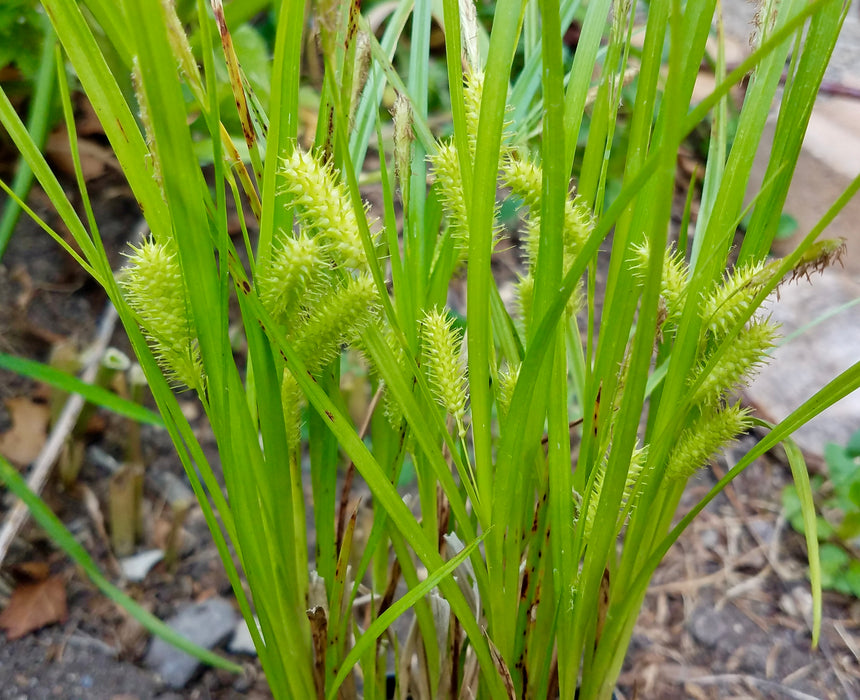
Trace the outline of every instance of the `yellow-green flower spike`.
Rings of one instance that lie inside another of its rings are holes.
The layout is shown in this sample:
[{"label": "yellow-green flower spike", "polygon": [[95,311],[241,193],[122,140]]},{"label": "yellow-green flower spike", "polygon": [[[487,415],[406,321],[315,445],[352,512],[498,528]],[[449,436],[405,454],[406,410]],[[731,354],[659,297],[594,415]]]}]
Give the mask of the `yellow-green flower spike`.
[{"label": "yellow-green flower spike", "polygon": [[533,160],[521,158],[517,153],[511,153],[503,162],[502,166],[503,172],[503,183],[511,189],[513,193],[523,200],[524,205],[529,209],[530,215],[539,213],[540,207],[542,187],[542,170]]},{"label": "yellow-green flower spike", "polygon": [[464,89],[464,97],[465,119],[471,155],[474,158],[477,140],[478,127],[483,88],[484,76],[481,71],[475,70],[467,73]]},{"label": "yellow-green flower spike", "polygon": [[453,319],[435,309],[426,313],[422,322],[422,338],[424,365],[427,371],[430,387],[436,399],[455,420],[462,438],[466,433],[462,422],[466,411],[466,388],[465,373],[461,355],[462,333],[452,327]]},{"label": "yellow-green flower spike", "polygon": [[367,260],[356,217],[348,192],[329,164],[324,164],[311,154],[296,148],[289,156],[283,159],[280,174],[283,183],[281,191],[290,194],[297,209],[297,216],[304,227],[313,230],[321,237],[334,261],[342,266],[358,270],[366,270]]},{"label": "yellow-green flower spike", "polygon": [[518,363],[513,365],[507,363],[504,367],[498,374],[498,386],[497,399],[499,411],[502,415],[507,415],[519,375],[521,365]]},{"label": "yellow-green flower spike", "polygon": [[197,389],[202,389],[202,369],[191,312],[187,305],[187,296],[177,255],[169,243],[160,243],[150,238],[138,247],[132,247],[132,252],[129,256],[130,265],[124,269],[120,282],[130,306],[135,311],[161,365],[169,377],[189,387]]},{"label": "yellow-green flower spike", "polygon": [[[773,346],[778,333],[775,325],[767,320],[761,320],[753,323],[729,343],[727,350],[709,371],[693,397],[693,404],[715,405],[728,392],[745,381],[766,361],[768,352]],[[690,382],[695,381],[708,364],[706,358],[700,364],[699,369]]]},{"label": "yellow-green flower spike", "polygon": [[[639,485],[646,461],[647,447],[635,449],[631,457],[631,461],[628,471],[618,513],[619,517],[625,510],[630,500]],[[597,469],[592,486],[592,492],[586,513],[583,534],[586,540],[589,538],[595,521],[601,492],[605,477],[606,461],[604,460]]]},{"label": "yellow-green flower spike", "polygon": [[438,144],[437,152],[428,158],[432,167],[439,194],[439,198],[446,215],[451,235],[456,241],[458,249],[463,255],[468,247],[468,214],[462,188],[462,179],[459,164],[457,150],[452,142]]},{"label": "yellow-green flower spike", "polygon": [[[396,430],[400,429],[404,420],[404,416],[400,405],[392,395],[387,386],[382,397],[385,416],[388,420],[391,427]],[[405,355],[403,348],[398,341],[393,331],[389,325],[385,324],[383,331],[383,336],[397,363],[398,367],[402,370],[406,370]],[[375,368],[371,364],[371,372],[375,372]]]},{"label": "yellow-green flower spike", "polygon": [[[503,181],[506,186],[510,187],[513,193],[522,199],[529,212],[529,219],[527,239],[529,245],[528,250],[530,264],[535,265],[539,238],[539,222],[542,186],[542,169],[533,161],[519,158],[516,154],[512,154],[503,159]],[[587,238],[593,230],[595,224],[593,216],[588,208],[575,193],[571,192],[565,202],[564,225],[562,233],[565,258],[565,270],[569,268]]]},{"label": "yellow-green flower spike", "polygon": [[293,348],[311,373],[318,373],[334,360],[339,354],[343,344],[355,341],[366,326],[372,321],[378,307],[377,292],[372,278],[368,273],[348,280],[346,284],[327,297],[322,299],[308,311],[305,323],[292,335]]},{"label": "yellow-green flower spike", "polygon": [[595,227],[594,217],[589,209],[578,195],[569,194],[565,204],[563,240],[567,268],[568,268]]},{"label": "yellow-green flower spike", "polygon": [[666,477],[676,480],[685,480],[706,464],[726,446],[749,427],[750,421],[747,410],[736,404],[722,410],[708,410],[691,426],[683,432],[669,458],[666,469]]},{"label": "yellow-green flower spike", "polygon": [[284,235],[278,237],[271,256],[257,268],[256,286],[260,300],[266,310],[276,319],[284,321],[294,314],[314,278],[326,265],[318,239],[301,234],[296,237]]},{"label": "yellow-green flower spike", "polygon": [[301,437],[301,411],[303,399],[303,395],[294,377],[288,369],[284,369],[281,387],[281,398],[286,430],[288,446],[293,449],[300,445]]},{"label": "yellow-green flower spike", "polygon": [[531,315],[533,306],[534,290],[534,277],[530,274],[521,277],[515,287],[516,291],[516,302],[519,318],[524,328],[527,328],[531,322]]},{"label": "yellow-green flower spike", "polygon": [[769,280],[765,263],[760,262],[742,266],[736,269],[706,297],[702,305],[701,316],[708,331],[716,338],[724,336],[734,325],[751,312],[753,299]]},{"label": "yellow-green flower spike", "polygon": [[[685,302],[688,279],[688,268],[681,253],[670,249],[664,257],[661,285],[661,293],[665,306],[665,314],[664,321],[675,319],[680,316]],[[648,265],[650,253],[650,247],[647,240],[633,248],[634,256],[634,273],[643,278]]]}]

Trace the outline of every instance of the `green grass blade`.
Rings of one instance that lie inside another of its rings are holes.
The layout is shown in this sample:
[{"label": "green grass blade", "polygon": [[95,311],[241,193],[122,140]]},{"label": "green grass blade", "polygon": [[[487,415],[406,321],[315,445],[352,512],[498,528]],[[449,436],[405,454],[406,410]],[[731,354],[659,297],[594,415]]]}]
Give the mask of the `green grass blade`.
[{"label": "green grass blade", "polygon": [[[782,443],[790,466],[795,487],[799,499],[804,526],[804,533],[807,546],[811,591],[813,604],[812,641],[812,648],[816,648],[819,640],[822,620],[822,579],[817,530],[817,518],[807,466],[801,450],[793,440],[786,438]],[[774,426],[764,421],[756,421],[771,430]]]},{"label": "green grass blade", "polygon": [[277,16],[277,25],[272,70],[272,89],[270,97],[270,119],[263,170],[260,234],[258,245],[257,262],[266,259],[270,254],[274,232],[281,229],[288,230],[292,227],[292,209],[286,206],[286,197],[278,193],[276,179],[280,159],[290,152],[298,131],[299,71],[305,8],[305,3],[300,0],[289,0],[280,4]]},{"label": "green grass blade", "polygon": [[811,19],[795,72],[785,90],[773,139],[773,148],[765,175],[765,181],[772,176],[778,177],[778,184],[768,192],[756,206],[739,252],[738,263],[762,259],[769,251],[777,232],[780,217],[788,195],[789,185],[798,161],[804,137],[820,85],[849,6],[839,0],[833,0]]},{"label": "green grass blade", "polygon": [[[72,0],[45,0],[43,3],[61,42],[75,69],[76,74],[91,102],[101,106],[99,114],[103,129],[137,199],[146,212],[147,219],[151,226],[164,225],[168,218],[166,205],[150,172],[141,165],[148,161],[149,153],[137,123],[117,84],[103,55],[76,2]],[[58,204],[58,200],[49,194],[53,203]],[[184,101],[180,99],[176,107],[183,105]],[[171,54],[168,50],[164,56],[165,60]]]},{"label": "green grass blade", "polygon": [[66,392],[80,394],[89,402],[103,407],[120,415],[142,423],[164,427],[164,423],[160,416],[145,407],[120,397],[108,390],[96,385],[86,383],[75,377],[42,363],[0,352],[0,368],[5,369],[41,382],[49,384]]}]

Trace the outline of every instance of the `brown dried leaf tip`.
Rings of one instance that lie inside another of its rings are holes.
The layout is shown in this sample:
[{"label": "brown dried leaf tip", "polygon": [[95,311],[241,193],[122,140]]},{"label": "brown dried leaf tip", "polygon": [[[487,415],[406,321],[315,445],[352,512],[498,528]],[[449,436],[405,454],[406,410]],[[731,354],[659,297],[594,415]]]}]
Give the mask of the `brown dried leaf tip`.
[{"label": "brown dried leaf tip", "polygon": [[847,247],[845,237],[835,239],[827,239],[816,242],[803,254],[792,272],[791,282],[801,277],[805,277],[809,282],[811,273],[821,273],[827,268],[838,262],[841,267],[843,257],[847,251]]}]

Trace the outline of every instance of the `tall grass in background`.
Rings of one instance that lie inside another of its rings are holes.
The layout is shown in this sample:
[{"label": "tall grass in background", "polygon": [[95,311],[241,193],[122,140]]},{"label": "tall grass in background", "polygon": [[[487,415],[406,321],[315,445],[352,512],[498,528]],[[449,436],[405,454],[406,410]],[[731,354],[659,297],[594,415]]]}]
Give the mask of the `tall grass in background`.
[{"label": "tall grass in background", "polygon": [[[858,363],[781,421],[677,526],[676,511],[687,479],[755,419],[734,403],[732,390],[764,360],[776,331],[756,311],[780,283],[830,262],[840,246],[817,237],[857,189],[858,180],[786,259],[767,259],[820,79],[847,9],[840,0],[765,2],[752,56],[730,74],[718,52],[716,91],[696,106],[690,99],[714,24],[717,1],[653,0],[641,32],[630,1],[498,0],[489,37],[476,23],[470,3],[401,2],[376,40],[353,4],[286,0],[275,7],[276,34],[268,105],[247,87],[220,0],[196,3],[198,30],[190,42],[169,1],[44,0],[44,7],[128,179],[153,235],[130,251],[130,267],[115,279],[88,207],[82,223],[6,99],[0,97],[0,118],[55,205],[81,252],[51,233],[105,289],[123,321],[212,532],[276,698],[386,696],[386,666],[394,663],[400,697],[561,698],[611,696],[651,574],[690,519],[751,461],[860,384]],[[701,205],[693,230],[673,246],[669,238],[678,146],[707,117],[713,125]],[[525,272],[517,287],[517,311],[507,310],[491,273],[499,185],[521,199],[527,222]],[[733,269],[728,261],[755,152],[786,65],[788,70],[768,171]],[[454,136],[436,142],[426,122],[431,20],[444,26]],[[368,147],[379,144],[381,99],[390,86],[396,91],[393,150],[379,153],[384,210],[370,221],[358,187]],[[303,48],[318,46],[325,66],[314,145],[308,152],[297,145]],[[342,347],[359,349],[368,365],[370,401],[364,427],[352,422],[340,384]],[[373,495],[373,524],[362,544],[355,543],[356,510],[339,506],[338,477],[345,454]],[[176,401],[177,384],[196,390],[217,440],[224,483],[215,476]],[[629,128],[620,193],[606,206],[607,171],[625,81],[635,84],[635,102],[622,106]],[[201,116],[210,137],[212,168],[203,176],[188,112]],[[726,126],[728,90],[751,74],[733,141]],[[236,247],[228,234],[228,199],[258,224]],[[465,273],[468,309],[461,320],[445,309],[449,281]],[[407,456],[416,469],[418,500],[410,509],[395,489]],[[239,306],[248,359],[234,357],[228,332],[230,305]],[[570,68],[565,68],[562,36],[575,16],[583,27]],[[228,75],[238,114],[221,114],[218,75]],[[405,79],[390,65],[394,49],[404,37],[411,43]],[[387,629],[410,606],[415,618],[408,638],[396,639]],[[821,606],[813,524],[808,527],[818,630]],[[602,246],[612,251],[604,290],[596,284],[596,256]],[[224,117],[239,118],[245,142],[237,145],[220,125]],[[107,53],[133,76],[133,96],[122,92],[126,77],[108,69]],[[800,494],[810,493],[804,465],[790,451]],[[301,464],[308,453],[313,502],[305,502]],[[306,512],[311,509],[317,550],[308,561]],[[585,112],[591,115],[584,149],[576,148]],[[517,45],[523,46],[524,69],[511,77]],[[74,134],[68,90],[64,90],[67,119]]]}]

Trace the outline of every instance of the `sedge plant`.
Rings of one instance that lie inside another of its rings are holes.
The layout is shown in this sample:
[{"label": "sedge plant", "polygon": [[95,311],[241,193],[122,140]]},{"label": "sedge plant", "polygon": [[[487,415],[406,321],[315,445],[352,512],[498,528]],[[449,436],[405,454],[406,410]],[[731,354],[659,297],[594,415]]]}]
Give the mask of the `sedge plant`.
[{"label": "sedge plant", "polygon": [[[768,258],[815,95],[847,9],[842,0],[764,0],[752,55],[731,73],[717,52],[715,92],[693,105],[692,92],[712,32],[721,43],[717,1],[653,0],[639,25],[630,0],[498,0],[489,34],[477,21],[470,2],[399,2],[377,38],[355,4],[286,0],[276,5],[271,91],[263,99],[248,87],[220,0],[196,2],[198,32],[190,40],[168,0],[43,0],[64,52],[99,117],[150,228],[151,236],[127,249],[128,265],[115,277],[90,214],[82,223],[4,96],[0,117],[73,235],[77,248],[47,229],[105,289],[120,314],[219,549],[275,698],[387,698],[391,670],[397,697],[608,698],[615,686],[649,578],[685,525],[743,468],[810,418],[860,385],[860,364],[854,365],[779,423],[674,527],[683,487],[720,450],[757,420],[734,396],[765,360],[778,332],[760,307],[781,285],[830,263],[842,245],[819,236],[860,185],[857,179],[794,253],[780,260]],[[683,138],[708,117],[711,137],[698,217],[669,242],[677,152]],[[523,264],[513,304],[505,304],[491,270],[500,190],[522,202]],[[431,20],[443,27],[453,129],[449,138],[434,138],[427,115]],[[769,167],[739,250],[732,249],[754,154],[789,59]],[[197,394],[217,440],[223,480],[213,471],[176,402],[175,389]],[[364,358],[371,399],[363,419],[353,421],[341,387],[341,359],[345,347]],[[299,93],[307,50],[324,65],[315,135],[299,135]],[[338,470],[359,474],[372,495],[372,524],[360,542],[349,492],[339,493]],[[816,610],[813,644],[821,619],[810,489],[801,459],[791,462],[807,516]],[[361,199],[368,148],[377,150],[383,206],[372,213]],[[204,175],[189,125],[189,110],[209,129],[211,167]],[[750,76],[732,143],[727,133],[729,89]],[[106,48],[126,60],[135,96],[124,96],[105,59]],[[625,165],[618,196],[607,203],[607,162],[617,147]],[[248,357],[235,358],[228,330],[231,308],[239,309]],[[251,221],[237,246],[227,230],[228,199]],[[565,62],[561,36],[575,18],[583,27],[572,62]],[[454,311],[445,304],[454,277],[466,279],[466,308]],[[408,504],[395,488],[407,462],[415,468],[415,493]],[[221,115],[218,75],[228,75],[237,113]],[[408,33],[408,67],[400,76],[390,57]],[[411,627],[399,638],[390,624],[409,609]],[[597,254],[611,251],[604,283],[598,285]],[[226,115],[242,124],[239,143],[221,126]],[[628,120],[626,143],[613,139],[617,119]],[[585,111],[592,115],[584,148],[577,142]],[[393,91],[393,131],[380,105]],[[636,87],[633,104],[620,104],[624,85]],[[308,555],[308,515],[313,523],[315,551]],[[524,67],[511,73],[518,46]],[[73,135],[67,90],[62,95]]]}]

